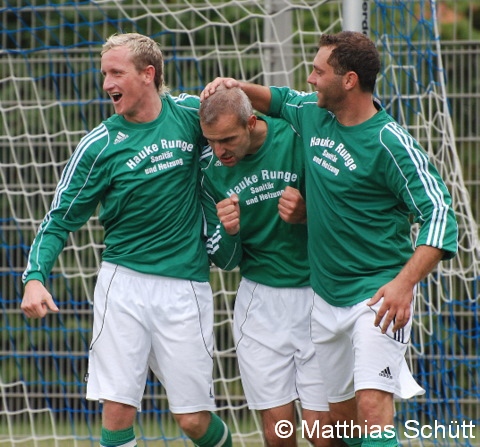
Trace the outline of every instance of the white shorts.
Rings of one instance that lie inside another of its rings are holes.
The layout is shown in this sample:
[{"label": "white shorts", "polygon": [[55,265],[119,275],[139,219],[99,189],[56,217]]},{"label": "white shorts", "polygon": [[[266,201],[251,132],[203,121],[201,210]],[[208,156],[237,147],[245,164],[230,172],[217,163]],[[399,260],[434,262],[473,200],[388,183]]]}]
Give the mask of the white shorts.
[{"label": "white shorts", "polygon": [[394,334],[390,326],[386,334],[382,334],[381,329],[374,326],[375,312],[381,306],[381,301],[371,308],[365,304],[368,300],[349,307],[337,307],[329,304],[315,293],[312,315],[312,338],[318,355],[326,372],[324,379],[328,393],[328,400],[332,403],[340,402],[352,398],[357,390],[366,389],[382,390],[393,394],[397,397],[408,398],[425,393],[424,391],[414,380],[405,361],[405,354],[410,337],[413,315],[413,302],[412,306],[412,316],[406,326]]},{"label": "white shorts", "polygon": [[165,388],[172,413],[187,413],[215,409],[212,381],[213,363],[213,300],[210,284],[140,273],[109,263],[103,262],[99,272],[94,297],[94,325],[89,354],[89,367],[86,399],[97,400],[108,400],[131,405],[140,409],[149,366]]},{"label": "white shorts", "polygon": [[310,316],[314,292],[310,287],[298,288],[273,288],[243,278],[238,289],[234,310],[234,336],[242,383],[249,408],[260,410],[274,408],[299,399],[303,408],[318,411],[328,411],[328,400],[315,355],[315,351],[310,334]]}]

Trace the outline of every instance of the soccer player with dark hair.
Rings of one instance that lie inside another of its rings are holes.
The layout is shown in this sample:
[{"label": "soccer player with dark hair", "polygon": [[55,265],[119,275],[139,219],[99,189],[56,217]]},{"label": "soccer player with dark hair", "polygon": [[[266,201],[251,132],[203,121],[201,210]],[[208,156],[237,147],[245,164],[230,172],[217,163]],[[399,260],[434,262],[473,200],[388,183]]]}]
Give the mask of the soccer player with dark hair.
[{"label": "soccer player with dark hair", "polygon": [[[343,440],[350,445],[377,446],[394,446],[398,443],[393,425],[394,408],[393,397],[402,385],[402,367],[412,325],[414,296],[417,285],[440,261],[456,256],[458,232],[450,195],[444,182],[419,143],[386,112],[373,98],[375,83],[380,67],[380,58],[373,42],[362,33],[346,31],[334,35],[322,34],[308,82],[315,89],[313,93],[300,92],[284,87],[267,87],[221,78],[208,85],[203,93],[205,99],[220,85],[243,88],[258,111],[285,118],[302,136],[306,165],[306,201],[311,284],[316,293],[312,313],[312,338],[316,347],[333,419],[362,425],[361,438],[347,431]],[[412,245],[411,232],[412,223],[418,224],[418,233]]]}]

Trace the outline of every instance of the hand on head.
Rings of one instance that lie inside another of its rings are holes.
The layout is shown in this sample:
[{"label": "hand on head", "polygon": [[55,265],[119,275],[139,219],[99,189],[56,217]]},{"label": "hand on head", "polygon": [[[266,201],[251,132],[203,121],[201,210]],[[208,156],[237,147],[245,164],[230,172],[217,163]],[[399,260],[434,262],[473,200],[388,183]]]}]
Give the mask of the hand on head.
[{"label": "hand on head", "polygon": [[210,96],[215,93],[215,91],[223,88],[227,88],[240,87],[240,82],[233,78],[228,78],[218,77],[211,82],[209,82],[199,96],[202,101]]}]

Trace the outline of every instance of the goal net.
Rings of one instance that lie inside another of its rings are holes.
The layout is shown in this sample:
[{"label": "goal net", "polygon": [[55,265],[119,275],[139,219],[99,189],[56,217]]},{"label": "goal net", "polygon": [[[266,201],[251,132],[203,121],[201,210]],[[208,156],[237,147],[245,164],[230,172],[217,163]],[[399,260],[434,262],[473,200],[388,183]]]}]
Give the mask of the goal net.
[{"label": "goal net", "polygon": [[[460,253],[456,258],[442,264],[418,287],[414,333],[408,356],[409,365],[427,394],[410,401],[397,403],[396,423],[402,444],[469,445],[479,444],[480,431],[461,430],[467,423],[476,428],[480,422],[478,277],[479,273],[478,230],[456,149],[454,126],[449,111],[434,0],[337,1],[291,0],[100,0],[94,1],[4,0],[1,10],[0,45],[0,239],[1,245],[0,446],[97,446],[101,425],[99,405],[84,400],[87,355],[92,324],[91,303],[96,271],[101,259],[102,231],[96,215],[79,231],[72,234],[50,277],[47,285],[61,311],[40,321],[27,320],[19,310],[23,289],[21,279],[31,241],[51,202],[61,172],[80,138],[114,111],[102,90],[99,50],[105,38],[116,32],[139,32],[151,36],[161,44],[166,59],[165,77],[173,95],[183,92],[199,94],[206,83],[217,76],[228,76],[268,85],[285,85],[308,91],[307,79],[320,33],[340,31],[347,21],[365,28],[379,46],[383,67],[376,91],[385,108],[423,144],[449,186],[459,224]],[[214,290],[216,346],[215,386],[219,413],[230,425],[236,446],[262,446],[259,416],[247,408],[241,385],[231,333],[232,313],[239,272],[222,272],[212,266],[211,281]],[[142,408],[135,425],[139,446],[174,446],[191,445],[173,421],[161,384],[149,376]]]}]

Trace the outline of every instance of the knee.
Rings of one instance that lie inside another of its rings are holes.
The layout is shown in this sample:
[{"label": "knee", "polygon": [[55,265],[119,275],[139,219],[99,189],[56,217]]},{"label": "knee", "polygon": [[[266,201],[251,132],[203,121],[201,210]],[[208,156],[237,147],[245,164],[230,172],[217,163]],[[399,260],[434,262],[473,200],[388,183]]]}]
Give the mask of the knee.
[{"label": "knee", "polygon": [[344,423],[348,425],[352,424],[356,424],[358,422],[357,411],[357,401],[354,397],[345,401],[330,404],[330,415],[331,423],[333,424],[337,422]]},{"label": "knee", "polygon": [[133,426],[137,409],[133,406],[117,402],[109,401],[104,401],[103,405],[102,424],[107,430],[121,430]]},{"label": "knee", "polygon": [[357,392],[356,396],[358,404],[358,416],[360,420],[368,421],[368,425],[380,425],[393,424],[394,407],[393,400],[393,394],[380,390],[367,389],[369,390],[361,390]]},{"label": "knee", "polygon": [[194,438],[199,438],[203,436],[207,430],[211,417],[209,412],[205,411],[200,411],[202,412],[179,414],[175,414],[174,416],[179,426],[189,437]]}]

